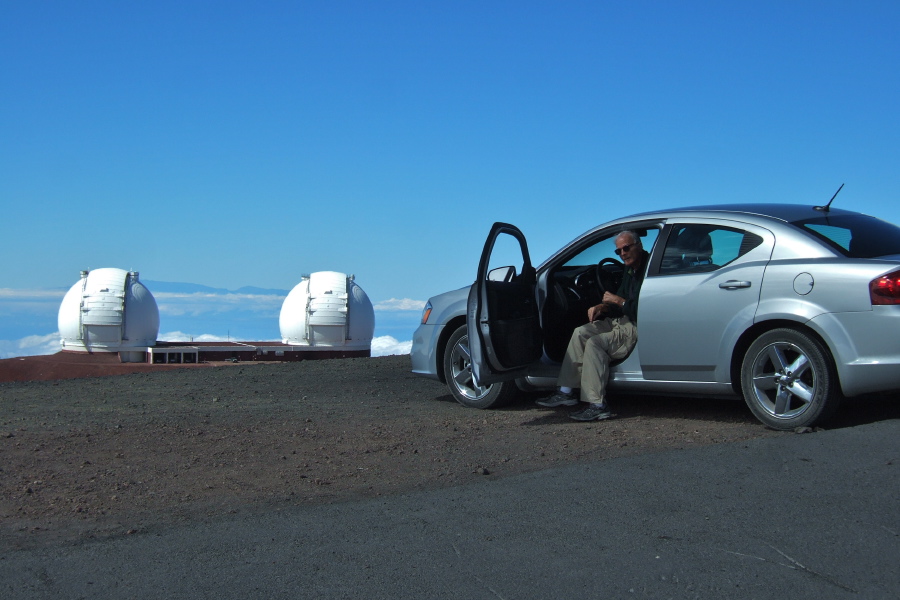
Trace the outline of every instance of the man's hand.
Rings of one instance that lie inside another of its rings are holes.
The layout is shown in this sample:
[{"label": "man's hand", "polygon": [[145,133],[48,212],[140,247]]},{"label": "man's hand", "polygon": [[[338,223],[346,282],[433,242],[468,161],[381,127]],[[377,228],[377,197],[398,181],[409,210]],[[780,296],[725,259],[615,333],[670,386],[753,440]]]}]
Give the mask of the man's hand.
[{"label": "man's hand", "polygon": [[602,300],[604,303],[608,303],[613,304],[620,306],[624,304],[625,299],[608,291],[604,293]]},{"label": "man's hand", "polygon": [[588,316],[589,322],[592,322],[601,319],[607,311],[609,307],[607,304],[599,304],[588,309]]}]

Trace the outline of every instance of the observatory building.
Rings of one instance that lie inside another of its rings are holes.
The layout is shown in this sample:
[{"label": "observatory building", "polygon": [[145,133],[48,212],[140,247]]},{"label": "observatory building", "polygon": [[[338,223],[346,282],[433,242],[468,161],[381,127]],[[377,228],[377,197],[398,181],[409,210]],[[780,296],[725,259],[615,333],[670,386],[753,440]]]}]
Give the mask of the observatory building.
[{"label": "observatory building", "polygon": [[373,306],[365,292],[355,283],[353,275],[328,271],[305,275],[284,300],[280,315],[281,342],[157,342],[160,322],[158,307],[152,293],[139,281],[138,273],[114,268],[104,268],[81,272],[81,279],[67,292],[60,306],[58,320],[62,350],[87,353],[118,353],[120,362],[145,362],[153,364],[194,364],[213,361],[294,361],[325,358],[370,357],[375,322]]},{"label": "observatory building", "polygon": [[155,345],[159,329],[159,312],[155,299],[148,289],[140,282],[138,273],[115,268],[103,268],[90,271],[82,271],[80,280],[70,288],[64,297],[58,313],[58,326],[63,350],[86,352],[118,352],[121,362],[139,362],[145,360],[147,348]]},{"label": "observatory building", "polygon": [[323,271],[304,276],[299,284],[294,287],[283,302],[279,322],[283,343],[301,350],[338,350],[344,355],[369,356],[374,332],[375,321],[373,305],[364,291],[355,283],[353,275],[329,271]]},{"label": "observatory building", "polygon": [[279,320],[282,342],[159,342],[155,348],[148,348],[148,362],[159,364],[184,363],[215,361],[298,361],[314,359],[370,357],[375,321],[373,305],[364,291],[354,282],[354,276],[337,272],[325,271],[302,276],[302,281],[291,290],[282,305]]}]

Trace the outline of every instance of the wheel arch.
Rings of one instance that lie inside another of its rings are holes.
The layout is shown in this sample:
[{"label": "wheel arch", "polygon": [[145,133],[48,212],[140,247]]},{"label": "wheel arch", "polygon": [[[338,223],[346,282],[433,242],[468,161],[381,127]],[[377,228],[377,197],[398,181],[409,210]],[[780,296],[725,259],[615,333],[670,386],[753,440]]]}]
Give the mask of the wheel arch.
[{"label": "wheel arch", "polygon": [[799,331],[820,343],[827,351],[826,359],[830,362],[834,373],[838,380],[838,389],[840,389],[840,376],[836,366],[833,350],[826,340],[814,329],[801,322],[788,319],[773,319],[753,324],[739,338],[732,353],[730,367],[732,387],[737,396],[742,394],[741,383],[741,369],[744,357],[752,343],[761,335],[769,331],[780,328],[789,328]]},{"label": "wheel arch", "polygon": [[439,380],[445,384],[447,383],[446,374],[444,371],[444,358],[448,341],[455,331],[461,326],[466,325],[466,315],[462,314],[452,318],[446,323],[441,332],[438,341],[436,351],[436,369]]}]

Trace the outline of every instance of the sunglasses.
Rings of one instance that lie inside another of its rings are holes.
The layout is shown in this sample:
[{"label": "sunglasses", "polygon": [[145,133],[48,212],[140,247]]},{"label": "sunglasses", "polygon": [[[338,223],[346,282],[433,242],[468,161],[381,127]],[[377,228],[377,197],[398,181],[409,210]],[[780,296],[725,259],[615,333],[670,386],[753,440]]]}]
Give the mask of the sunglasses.
[{"label": "sunglasses", "polygon": [[624,252],[628,252],[630,250],[634,247],[638,245],[638,243],[634,243],[632,244],[628,244],[620,248],[615,249],[615,254],[621,256]]}]

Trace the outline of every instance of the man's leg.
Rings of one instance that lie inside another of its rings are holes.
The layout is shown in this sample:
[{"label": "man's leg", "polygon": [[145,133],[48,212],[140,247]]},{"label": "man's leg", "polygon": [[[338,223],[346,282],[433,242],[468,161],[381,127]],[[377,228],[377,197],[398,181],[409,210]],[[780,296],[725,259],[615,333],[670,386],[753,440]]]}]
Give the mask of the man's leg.
[{"label": "man's leg", "polygon": [[560,371],[557,382],[558,390],[549,396],[537,400],[537,404],[546,407],[571,406],[577,404],[578,400],[574,390],[581,387],[582,362],[586,344],[591,338],[601,333],[611,331],[612,327],[608,319],[586,324],[575,329],[572,334]]},{"label": "man's leg", "polygon": [[611,360],[623,358],[634,348],[637,338],[636,328],[631,322],[615,322],[611,330],[589,339],[584,349],[581,381],[582,393],[582,400],[591,404],[584,410],[571,416],[577,420],[592,420],[612,417],[607,407],[606,398],[606,391],[609,375],[609,365]]},{"label": "man's leg", "polygon": [[581,382],[582,390],[582,401],[602,405],[606,405],[605,390],[608,379],[610,358],[610,341],[611,333],[604,333],[589,340],[584,351]]},{"label": "man's leg", "polygon": [[612,328],[609,318],[589,323],[576,328],[573,332],[558,376],[557,385],[573,388],[581,387],[583,360],[586,346],[589,340],[604,333],[612,332]]}]

